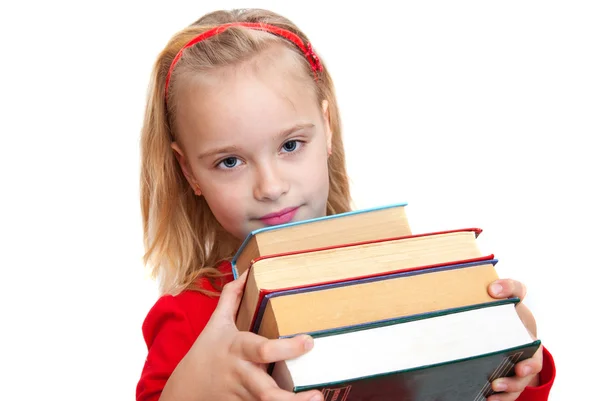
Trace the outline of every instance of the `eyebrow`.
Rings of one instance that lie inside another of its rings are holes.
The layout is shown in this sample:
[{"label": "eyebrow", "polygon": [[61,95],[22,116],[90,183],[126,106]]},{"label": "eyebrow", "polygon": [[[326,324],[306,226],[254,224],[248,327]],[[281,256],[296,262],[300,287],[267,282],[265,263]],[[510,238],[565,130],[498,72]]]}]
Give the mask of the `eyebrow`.
[{"label": "eyebrow", "polygon": [[[241,149],[237,146],[225,146],[227,147],[218,148],[206,151],[198,155],[198,159],[202,159],[221,154],[231,153],[235,153]],[[304,129],[309,129],[315,126],[313,123],[304,123],[300,124],[297,124],[279,133],[274,139],[283,138],[297,131]]]}]

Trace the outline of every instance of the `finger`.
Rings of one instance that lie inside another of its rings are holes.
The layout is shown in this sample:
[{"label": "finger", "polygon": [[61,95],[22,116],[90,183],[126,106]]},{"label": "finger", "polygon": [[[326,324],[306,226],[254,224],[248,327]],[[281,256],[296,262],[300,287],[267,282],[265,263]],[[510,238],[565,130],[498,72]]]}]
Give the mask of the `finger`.
[{"label": "finger", "polygon": [[269,401],[323,401],[323,396],[321,392],[314,390],[295,394],[291,392],[280,388],[272,377],[267,374],[263,371],[257,368],[249,372],[241,378],[241,380],[243,385],[252,396],[251,399]]},{"label": "finger", "polygon": [[538,382],[532,383],[532,380],[536,378],[542,367],[542,361],[543,357],[542,352],[541,346],[532,358],[519,362],[515,367],[515,376],[496,379],[492,384],[492,389],[497,392],[502,392],[502,394],[498,394],[488,398],[488,401],[501,401],[516,400],[522,391],[529,385],[537,386]]},{"label": "finger", "polygon": [[515,375],[518,377],[526,377],[530,380],[542,370],[543,364],[543,348],[540,346],[534,355],[530,358],[522,361],[515,365]]},{"label": "finger", "polygon": [[295,358],[309,351],[313,346],[313,341],[311,337],[306,335],[300,335],[292,338],[278,339],[268,339],[249,332],[240,332],[235,338],[231,346],[231,351],[243,359],[256,363],[265,364]]},{"label": "finger", "polygon": [[498,393],[500,394],[495,394],[487,398],[487,401],[515,401],[519,398],[520,394],[521,393]]},{"label": "finger", "polygon": [[239,307],[242,297],[247,275],[247,270],[235,280],[225,285],[222,290],[218,304],[213,315],[222,316],[235,319],[235,316]]},{"label": "finger", "polygon": [[526,295],[526,289],[525,285],[518,281],[509,279],[500,279],[492,283],[488,288],[489,295],[493,297],[498,298],[518,297],[522,302]]},{"label": "finger", "polygon": [[252,381],[250,385],[254,388],[256,388],[255,392],[251,390],[249,391],[252,396],[252,399],[256,400],[273,401],[323,401],[323,395],[320,391],[314,390],[298,393],[293,393],[280,388],[275,384],[264,389],[258,388],[260,384],[256,381]]},{"label": "finger", "polygon": [[492,389],[497,392],[514,393],[518,394],[522,392],[531,380],[532,376],[522,377],[518,377],[514,376],[512,377],[508,377],[497,379],[492,383]]},{"label": "finger", "polygon": [[299,393],[295,395],[295,398],[293,398],[293,401],[324,401],[324,397],[322,391],[313,390],[311,391],[307,391]]}]

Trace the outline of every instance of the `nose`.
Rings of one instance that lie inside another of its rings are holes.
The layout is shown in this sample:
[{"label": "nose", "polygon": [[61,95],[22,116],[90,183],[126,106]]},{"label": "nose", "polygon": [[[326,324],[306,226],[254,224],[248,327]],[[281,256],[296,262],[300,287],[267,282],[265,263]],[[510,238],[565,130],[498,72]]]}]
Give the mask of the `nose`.
[{"label": "nose", "polygon": [[289,191],[289,183],[284,176],[275,163],[272,164],[259,166],[256,170],[256,175],[254,187],[254,198],[260,201],[274,201],[278,199],[283,195]]}]

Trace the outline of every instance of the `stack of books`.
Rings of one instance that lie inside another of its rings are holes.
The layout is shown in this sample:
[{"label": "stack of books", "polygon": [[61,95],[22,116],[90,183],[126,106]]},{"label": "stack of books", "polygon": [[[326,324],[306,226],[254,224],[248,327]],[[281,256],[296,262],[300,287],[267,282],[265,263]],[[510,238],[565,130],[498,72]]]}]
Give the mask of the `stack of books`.
[{"label": "stack of books", "polygon": [[273,364],[269,371],[280,387],[295,392],[313,389],[322,390],[326,401],[394,400],[415,401],[482,401],[493,393],[490,384],[497,377],[513,375],[515,363],[533,356],[541,342],[532,337],[521,321],[515,308],[520,299],[494,299],[487,293],[488,285],[498,278],[494,254],[483,255],[476,242],[481,229],[472,228],[417,234],[412,233],[407,219],[406,204],[402,203],[269,227],[252,232],[246,239],[232,260],[233,276],[237,277],[248,270],[244,293],[236,320],[238,329],[253,332],[268,338],[283,338],[305,333],[314,337],[314,348],[302,357]]}]

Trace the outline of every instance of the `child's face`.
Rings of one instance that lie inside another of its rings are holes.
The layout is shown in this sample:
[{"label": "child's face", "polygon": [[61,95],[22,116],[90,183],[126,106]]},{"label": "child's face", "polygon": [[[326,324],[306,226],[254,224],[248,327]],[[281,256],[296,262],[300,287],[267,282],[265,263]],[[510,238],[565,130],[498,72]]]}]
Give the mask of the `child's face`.
[{"label": "child's face", "polygon": [[308,219],[325,215],[329,189],[327,157],[331,146],[331,133],[327,116],[327,103],[319,104],[311,90],[309,78],[299,78],[294,72],[289,57],[277,57],[267,63],[261,61],[252,68],[221,70],[208,79],[192,80],[179,87],[177,108],[177,142],[172,145],[188,181],[197,194],[204,196],[215,217],[228,232],[242,240],[250,231],[267,226]]}]

